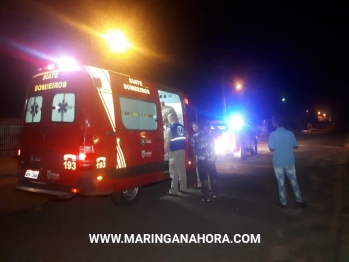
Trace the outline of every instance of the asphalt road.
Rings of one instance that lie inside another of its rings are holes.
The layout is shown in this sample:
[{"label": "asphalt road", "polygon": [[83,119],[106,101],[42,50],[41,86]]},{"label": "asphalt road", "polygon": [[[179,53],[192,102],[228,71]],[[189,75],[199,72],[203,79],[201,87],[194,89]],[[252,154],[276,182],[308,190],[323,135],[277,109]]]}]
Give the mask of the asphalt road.
[{"label": "asphalt road", "polygon": [[[190,188],[189,194],[177,197],[165,196],[165,192],[169,187],[169,181],[145,187],[142,192],[141,200],[134,206],[126,208],[116,207],[108,197],[76,197],[69,201],[56,202],[45,196],[35,201],[25,209],[11,210],[0,214],[0,261],[320,261],[349,261],[349,212],[347,171],[348,149],[343,147],[344,141],[341,136],[318,135],[299,137],[300,148],[296,152],[297,175],[303,197],[309,206],[305,209],[296,209],[290,186],[287,187],[289,208],[283,209],[276,206],[277,198],[277,185],[272,166],[272,155],[267,149],[265,140],[260,142],[258,156],[248,156],[242,161],[229,155],[219,157],[217,164],[219,175],[219,197],[208,203],[201,202],[201,191]],[[203,236],[207,242],[212,241],[211,237],[221,237],[224,243],[195,243],[194,239],[189,243],[142,243],[140,237],[137,243],[91,243],[89,234],[125,234],[144,237],[150,234],[161,236],[168,234],[174,239],[174,235],[187,234],[191,237]],[[26,197],[18,192],[11,197],[22,199]],[[259,243],[251,243],[247,240],[254,240]],[[188,181],[193,182],[193,176]]]}]

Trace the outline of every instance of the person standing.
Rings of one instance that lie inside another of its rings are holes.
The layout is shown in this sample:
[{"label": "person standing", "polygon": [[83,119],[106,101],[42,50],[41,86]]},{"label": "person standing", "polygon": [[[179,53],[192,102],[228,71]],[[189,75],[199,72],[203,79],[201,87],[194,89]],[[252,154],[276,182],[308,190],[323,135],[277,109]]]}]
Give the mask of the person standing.
[{"label": "person standing", "polygon": [[283,127],[284,124],[282,118],[274,116],[272,119],[273,126],[277,129],[271,133],[269,138],[268,145],[269,150],[273,153],[273,163],[274,169],[278,184],[279,200],[278,206],[285,208],[287,207],[287,195],[285,187],[285,173],[288,178],[292,187],[293,192],[296,202],[297,207],[302,208],[308,207],[302,200],[300,189],[297,181],[295,165],[294,154],[293,149],[298,149],[298,144],[295,137],[293,133]]},{"label": "person standing", "polygon": [[[196,168],[195,167],[197,178],[197,182],[194,186],[194,189],[202,189],[202,185],[199,174],[199,170],[198,169],[196,156],[194,154],[194,164]],[[192,128],[194,132],[194,134],[199,132],[199,124],[197,122],[193,122],[195,123],[192,123]],[[209,191],[211,190],[211,185],[209,177],[208,179],[208,183]]]},{"label": "person standing", "polygon": [[[202,184],[200,180],[199,173],[198,169],[196,156],[194,155],[195,166],[197,178],[197,184],[193,187],[196,189],[200,189],[202,188]],[[194,132],[194,135],[193,136],[197,133],[199,132],[199,126],[197,122],[193,122],[195,123],[192,123],[192,128]]]},{"label": "person standing", "polygon": [[[172,180],[171,183],[171,188],[166,194],[174,196],[178,196],[178,191],[185,194],[187,190],[187,180],[185,160],[186,134],[184,126],[178,123],[178,119],[176,114],[172,113],[168,115],[168,120],[170,124],[166,130],[165,137],[165,143],[164,147],[165,153],[168,152],[169,162],[169,173]],[[180,185],[180,190],[178,190],[178,180]]]},{"label": "person standing", "polygon": [[193,149],[193,153],[197,160],[197,165],[200,179],[202,183],[203,192],[204,198],[201,200],[205,202],[210,202],[209,193],[209,186],[208,181],[210,178],[213,196],[213,198],[217,198],[217,173],[215,163],[217,158],[214,147],[214,140],[210,134],[210,124],[206,122],[202,126],[199,132],[193,135],[191,141],[191,145]]},{"label": "person standing", "polygon": [[176,112],[173,107],[167,105],[166,106],[164,101],[161,101],[162,116],[163,122],[164,127],[167,128],[170,124],[168,120],[168,116],[171,114],[175,114],[178,119]]}]

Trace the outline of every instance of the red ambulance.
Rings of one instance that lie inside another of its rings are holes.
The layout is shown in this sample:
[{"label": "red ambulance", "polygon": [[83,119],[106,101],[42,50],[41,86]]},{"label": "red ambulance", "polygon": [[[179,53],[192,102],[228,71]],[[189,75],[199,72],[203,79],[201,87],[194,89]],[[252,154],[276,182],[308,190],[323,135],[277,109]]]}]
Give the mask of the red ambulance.
[{"label": "red ambulance", "polygon": [[65,65],[50,65],[32,78],[28,88],[21,132],[18,175],[19,181],[18,190],[55,195],[59,198],[72,198],[75,194],[90,195],[110,195],[114,203],[121,206],[133,204],[139,197],[140,188],[145,185],[168,179],[168,163],[164,157],[164,129],[160,101],[174,108],[179,118],[179,122],[185,126],[187,131],[187,168],[191,166],[191,154],[190,150],[191,122],[196,121],[196,109],[182,92],[162,85],[103,69],[90,66],[79,66],[72,61]]}]

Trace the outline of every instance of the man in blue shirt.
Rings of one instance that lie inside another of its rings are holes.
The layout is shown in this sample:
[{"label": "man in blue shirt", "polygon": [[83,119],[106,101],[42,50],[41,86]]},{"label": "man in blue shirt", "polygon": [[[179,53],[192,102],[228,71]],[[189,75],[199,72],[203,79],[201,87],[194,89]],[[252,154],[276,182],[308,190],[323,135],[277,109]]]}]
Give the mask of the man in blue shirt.
[{"label": "man in blue shirt", "polygon": [[277,129],[270,134],[268,145],[269,150],[274,153],[273,156],[273,162],[275,174],[278,182],[279,199],[280,201],[279,206],[285,208],[287,207],[287,196],[285,188],[285,172],[290,182],[296,201],[297,207],[304,208],[308,206],[302,201],[301,194],[297,180],[296,173],[294,156],[293,149],[298,149],[298,144],[294,135],[291,131],[287,130],[283,127],[283,123],[281,117],[272,117],[273,126]]},{"label": "man in blue shirt", "polygon": [[[185,158],[186,138],[186,134],[184,126],[178,123],[178,119],[176,114],[170,113],[168,116],[168,120],[170,124],[166,130],[165,135],[165,141],[164,150],[169,156],[169,173],[172,180],[171,184],[171,188],[166,194],[168,195],[177,196],[179,191],[184,194],[188,193],[187,192],[187,180]],[[180,190],[178,190],[178,180],[180,185]]]}]

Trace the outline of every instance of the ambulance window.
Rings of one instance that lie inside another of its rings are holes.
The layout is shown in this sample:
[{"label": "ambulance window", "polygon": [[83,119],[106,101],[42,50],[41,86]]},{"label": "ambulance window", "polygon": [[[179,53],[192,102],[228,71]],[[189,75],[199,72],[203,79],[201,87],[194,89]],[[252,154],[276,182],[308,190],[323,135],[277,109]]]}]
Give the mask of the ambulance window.
[{"label": "ambulance window", "polygon": [[63,93],[61,94],[56,94],[53,99],[51,120],[54,122],[73,122],[75,118],[75,94],[69,93]]},{"label": "ambulance window", "polygon": [[157,124],[157,116],[156,103],[148,102],[132,99],[120,97],[121,115],[123,124],[127,129],[140,130],[156,130],[158,125]]},{"label": "ambulance window", "polygon": [[37,96],[35,97],[30,97],[28,100],[25,118],[25,122],[28,123],[36,123],[41,121],[41,116],[43,99],[42,96]]}]

